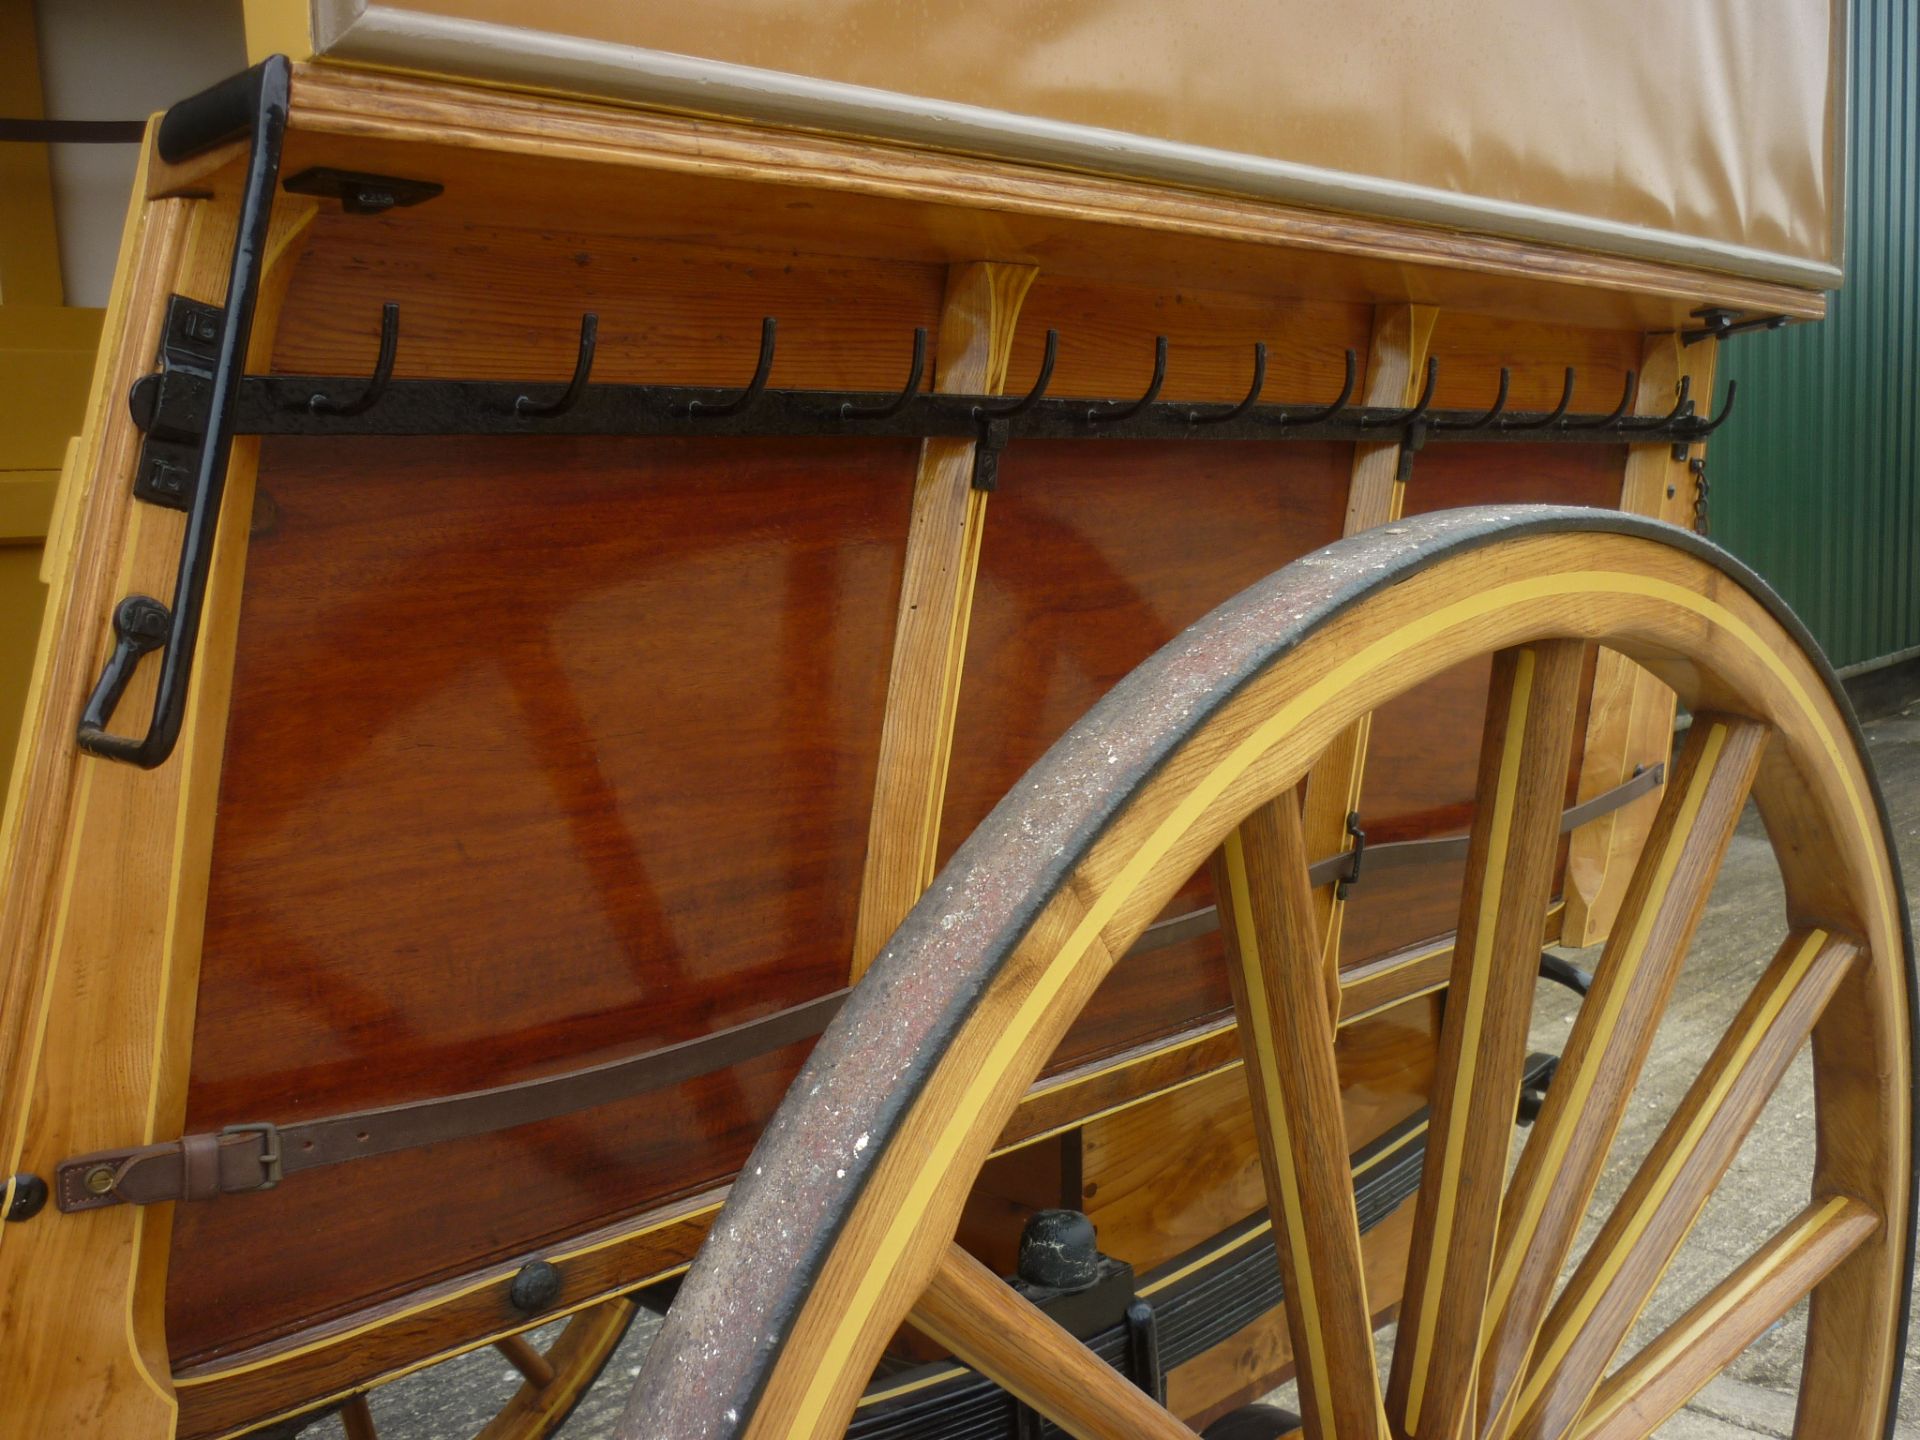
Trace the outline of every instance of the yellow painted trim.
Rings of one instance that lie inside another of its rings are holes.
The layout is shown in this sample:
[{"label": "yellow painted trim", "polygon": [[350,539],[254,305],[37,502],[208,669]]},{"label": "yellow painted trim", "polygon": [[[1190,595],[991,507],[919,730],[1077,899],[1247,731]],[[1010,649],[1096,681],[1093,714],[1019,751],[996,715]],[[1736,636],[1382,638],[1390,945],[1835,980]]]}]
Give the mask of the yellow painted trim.
[{"label": "yellow painted trim", "polygon": [[1511,1246],[1496,1275],[1486,1313],[1490,1323],[1499,1316],[1508,1301],[1545,1207],[1547,1195],[1569,1148],[1575,1128],[1598,1077],[1607,1044],[1614,1032],[1645,957],[1648,940],[1692,832],[1730,730],[1717,722],[1709,730],[1673,826],[1657,862],[1648,897],[1614,963],[1619,979],[1609,981],[1609,993],[1596,1022],[1590,1063],[1573,1076],[1564,1114],[1567,1122],[1549,1135],[1537,1185],[1524,1197]]},{"label": "yellow painted trim", "polygon": [[1747,1062],[1799,988],[1828,940],[1828,931],[1811,930],[1784,976],[1730,1056],[1729,1061],[1658,1174],[1643,1206],[1632,1217],[1617,1249],[1601,1265],[1586,1288],[1575,1300],[1568,1320],[1529,1375],[1513,1413],[1524,1418],[1533,1408],[1624,1264],[1671,1193],[1681,1171],[1693,1157],[1705,1129],[1720,1112],[1733,1085],[1744,1075]]},{"label": "yellow painted trim", "polygon": [[[1835,740],[1819,719],[1819,709],[1782,660],[1749,625],[1717,603],[1671,582],[1618,571],[1578,570],[1499,585],[1443,607],[1358,650],[1258,726],[1205,776],[1156,828],[1093,904],[1008,1020],[962,1096],[951,1124],[925,1150],[899,1212],[905,1220],[883,1235],[872,1262],[841,1314],[828,1349],[845,1355],[890,1285],[916,1223],[965,1139],[971,1116],[979,1113],[1015,1051],[1124,902],[1213,801],[1289,731],[1368,672],[1434,640],[1445,631],[1508,607],[1591,593],[1644,596],[1703,617],[1747,648],[1812,721],[1859,823],[1869,832],[1876,828]],[[796,1434],[818,1433],[835,1379],[824,1366],[810,1378],[794,1414]],[[1872,874],[1884,921],[1890,890],[1885,857],[1875,849]]]},{"label": "yellow painted trim", "polygon": [[[274,1366],[316,1351],[337,1346],[344,1341],[499,1285],[505,1275],[503,1271],[435,1295],[431,1299],[381,1314],[379,1318],[343,1328],[300,1345],[255,1360],[216,1370],[200,1372],[173,1380],[178,1389],[203,1386]],[[643,1228],[589,1245],[560,1248],[543,1257],[558,1265],[615,1244],[632,1241],[662,1229],[716,1212],[722,1202],[717,1201],[673,1214]],[[638,1282],[624,1282],[613,1290],[585,1299],[568,1309],[554,1311],[535,1324],[556,1318],[630,1290],[686,1270],[684,1262]],[[450,1349],[433,1358],[445,1358],[489,1342],[493,1335],[467,1346]],[[419,1364],[394,1372],[395,1376],[420,1368]],[[510,1329],[499,1334],[518,1333]]]},{"label": "yellow painted trim", "polygon": [[1537,659],[1535,651],[1523,648],[1517,654],[1489,834],[1487,861],[1480,890],[1474,946],[1466,996],[1449,1002],[1463,1005],[1465,1027],[1456,1063],[1433,1227],[1430,1235],[1421,1307],[1416,1326],[1406,1420],[1408,1430],[1417,1432],[1439,1303],[1450,1256],[1455,1201],[1484,1019],[1492,980],[1493,949],[1504,886],[1506,862]]},{"label": "yellow painted trim", "polygon": [[[1794,1226],[1776,1265],[1757,1270],[1686,1326],[1676,1326],[1663,1333],[1636,1357],[1636,1362],[1644,1361],[1664,1370],[1668,1358],[1685,1353],[1757,1289],[1769,1281],[1777,1269],[1833,1225],[1855,1202],[1844,1196],[1834,1196],[1815,1213]],[[1635,1398],[1639,1392],[1623,1391],[1610,1398],[1603,1406],[1584,1415],[1573,1433],[1572,1440],[1585,1440]],[[1661,1424],[1687,1402],[1683,1397],[1649,1422],[1654,1426]]]}]

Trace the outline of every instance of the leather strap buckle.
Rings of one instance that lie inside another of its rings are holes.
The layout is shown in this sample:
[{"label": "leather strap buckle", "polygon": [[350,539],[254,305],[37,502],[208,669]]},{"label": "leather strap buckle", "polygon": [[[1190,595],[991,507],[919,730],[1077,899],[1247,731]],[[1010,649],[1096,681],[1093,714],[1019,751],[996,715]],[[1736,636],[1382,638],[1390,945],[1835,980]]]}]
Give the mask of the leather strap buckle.
[{"label": "leather strap buckle", "polygon": [[263,1191],[275,1188],[283,1179],[281,1137],[277,1126],[270,1122],[250,1122],[224,1126],[220,1135],[259,1134],[262,1140],[262,1152],[259,1159],[264,1178],[256,1188]]}]

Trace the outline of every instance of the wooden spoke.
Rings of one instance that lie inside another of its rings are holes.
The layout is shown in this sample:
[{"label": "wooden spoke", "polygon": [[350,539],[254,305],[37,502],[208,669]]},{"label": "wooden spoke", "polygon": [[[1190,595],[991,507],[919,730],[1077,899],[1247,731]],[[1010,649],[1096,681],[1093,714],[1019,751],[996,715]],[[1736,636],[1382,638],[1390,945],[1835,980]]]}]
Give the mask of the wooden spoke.
[{"label": "wooden spoke", "polygon": [[1333,1045],[1334,1023],[1322,977],[1320,939],[1299,808],[1291,791],[1246,818],[1215,860],[1215,879],[1228,946],[1267,1190],[1284,1279],[1288,1322],[1295,1344],[1309,1435],[1318,1440],[1360,1436],[1383,1440],[1388,1431],[1375,1365],[1364,1270]]},{"label": "wooden spoke", "polygon": [[520,1335],[512,1335],[496,1341],[496,1347],[525,1380],[537,1389],[544,1389],[553,1382],[556,1373],[545,1356]]},{"label": "wooden spoke", "polygon": [[1650,1434],[1879,1228],[1879,1216],[1857,1200],[1837,1196],[1813,1203],[1692,1309],[1603,1384],[1573,1432],[1574,1440],[1637,1440]]},{"label": "wooden spoke", "polygon": [[1390,1387],[1389,1411],[1406,1435],[1435,1440],[1460,1433],[1473,1397],[1479,1328],[1487,1289],[1544,919],[1548,903],[1583,655],[1579,644],[1559,642],[1505,650],[1495,657],[1450,992],[1434,1085],[1430,1146],[1426,1155]]},{"label": "wooden spoke", "polygon": [[[518,1336],[498,1346],[527,1380],[475,1439],[480,1440],[538,1440],[551,1434],[565,1419],[602,1372],[629,1327],[638,1306],[631,1298],[620,1295],[573,1315],[562,1332],[543,1355]],[[518,1356],[513,1340],[527,1352]],[[538,1365],[522,1364],[528,1357]],[[542,1368],[547,1379],[538,1378]]]},{"label": "wooden spoke", "polygon": [[1079,1440],[1194,1440],[1194,1433],[959,1246],[950,1246],[909,1318],[910,1323]]},{"label": "wooden spoke", "polygon": [[1517,1378],[1523,1369],[1662,1016],[1759,765],[1768,731],[1753,722],[1706,716],[1696,719],[1641,856],[1614,931],[1562,1055],[1561,1064],[1502,1207],[1496,1269],[1486,1308],[1489,1328],[1482,1352],[1480,1384],[1481,1428],[1496,1434],[1503,1428]]},{"label": "wooden spoke", "polygon": [[1547,1317],[1514,1410],[1520,1421],[1506,1432],[1528,1440],[1555,1440],[1574,1422],[1779,1080],[1860,950],[1851,940],[1814,930],[1792,934],[1725,1034]]},{"label": "wooden spoke", "polygon": [[373,1422],[368,1401],[364,1395],[355,1395],[346,1401],[340,1411],[342,1427],[346,1440],[378,1440],[377,1431]]}]

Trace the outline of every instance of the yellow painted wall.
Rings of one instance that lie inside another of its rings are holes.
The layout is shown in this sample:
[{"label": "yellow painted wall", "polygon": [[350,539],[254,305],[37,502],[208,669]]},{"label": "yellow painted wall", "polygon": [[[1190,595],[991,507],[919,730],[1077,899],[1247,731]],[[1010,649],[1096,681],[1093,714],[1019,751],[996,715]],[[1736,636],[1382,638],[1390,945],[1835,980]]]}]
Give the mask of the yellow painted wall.
[{"label": "yellow painted wall", "polygon": [[[10,775],[45,596],[41,575],[43,549],[67,440],[80,429],[100,331],[102,311],[65,306],[47,146],[7,142],[0,145],[0,395],[7,396],[7,417],[0,429],[0,800]],[[32,0],[0,0],[0,91],[10,115],[35,118],[43,111]]]}]

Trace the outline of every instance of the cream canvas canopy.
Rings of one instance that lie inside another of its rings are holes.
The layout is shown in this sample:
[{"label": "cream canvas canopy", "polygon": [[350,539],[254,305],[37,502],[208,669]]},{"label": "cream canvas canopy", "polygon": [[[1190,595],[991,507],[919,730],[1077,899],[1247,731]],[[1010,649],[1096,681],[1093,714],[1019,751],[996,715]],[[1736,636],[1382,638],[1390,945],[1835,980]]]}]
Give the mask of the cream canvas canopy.
[{"label": "cream canvas canopy", "polygon": [[908,0],[711,0],[689,5],[583,0],[250,0],[254,47],[784,123],[1134,175],[1335,209],[1682,263],[1821,289],[1837,285],[1845,82],[1845,0],[1457,0],[1418,4],[1405,0],[978,0],[939,8]]}]

